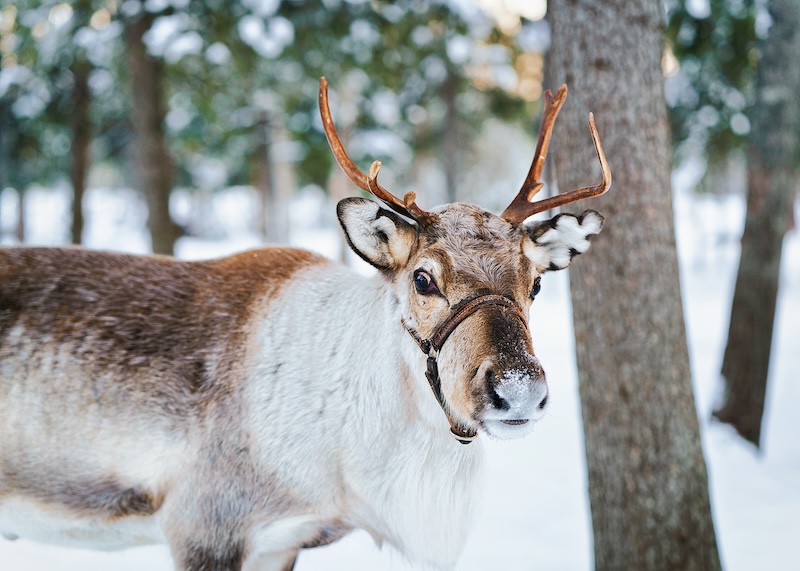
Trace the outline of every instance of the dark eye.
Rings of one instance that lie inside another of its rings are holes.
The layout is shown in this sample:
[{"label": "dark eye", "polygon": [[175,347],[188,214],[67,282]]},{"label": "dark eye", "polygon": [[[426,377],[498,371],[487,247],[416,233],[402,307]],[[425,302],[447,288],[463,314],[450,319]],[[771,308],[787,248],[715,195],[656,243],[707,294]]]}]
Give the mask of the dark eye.
[{"label": "dark eye", "polygon": [[439,292],[438,288],[429,274],[422,270],[416,270],[414,274],[414,284],[416,289],[420,294],[427,295]]},{"label": "dark eye", "polygon": [[530,296],[532,300],[535,299],[536,295],[540,292],[541,288],[541,277],[536,276],[533,287]]}]

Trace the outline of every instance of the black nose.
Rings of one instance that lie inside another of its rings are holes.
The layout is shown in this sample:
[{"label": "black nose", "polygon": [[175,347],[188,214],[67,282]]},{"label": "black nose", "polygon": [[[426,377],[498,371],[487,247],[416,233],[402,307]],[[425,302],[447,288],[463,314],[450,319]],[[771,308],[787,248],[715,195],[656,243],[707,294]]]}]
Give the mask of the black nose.
[{"label": "black nose", "polygon": [[543,410],[546,406],[548,401],[549,395],[549,390],[548,393],[546,393],[544,397],[539,404],[538,407],[539,410]]},{"label": "black nose", "polygon": [[496,382],[496,374],[492,368],[488,368],[485,373],[485,381],[487,393],[494,407],[500,410],[510,410],[510,404],[498,394],[495,388]]}]

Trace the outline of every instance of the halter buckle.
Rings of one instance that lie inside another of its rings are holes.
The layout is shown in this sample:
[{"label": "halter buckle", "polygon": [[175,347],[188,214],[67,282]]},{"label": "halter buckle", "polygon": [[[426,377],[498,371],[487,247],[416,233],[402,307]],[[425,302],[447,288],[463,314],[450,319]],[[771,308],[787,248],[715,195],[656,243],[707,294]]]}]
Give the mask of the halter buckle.
[{"label": "halter buckle", "polygon": [[451,434],[457,441],[463,445],[467,445],[473,442],[477,437],[477,433],[472,435],[468,435],[460,434],[455,432],[451,426],[450,430]]}]

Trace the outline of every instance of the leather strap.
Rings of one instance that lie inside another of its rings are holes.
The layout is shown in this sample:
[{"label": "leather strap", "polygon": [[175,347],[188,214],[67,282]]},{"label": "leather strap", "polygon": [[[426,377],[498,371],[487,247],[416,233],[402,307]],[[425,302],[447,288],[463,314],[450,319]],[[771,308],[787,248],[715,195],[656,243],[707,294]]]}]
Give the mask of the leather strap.
[{"label": "leather strap", "polygon": [[527,321],[524,310],[511,298],[496,294],[485,294],[463,300],[453,307],[449,315],[436,328],[430,338],[422,339],[417,332],[406,324],[405,320],[401,320],[402,324],[428,358],[427,363],[426,376],[433,393],[449,421],[451,433],[461,444],[468,444],[476,438],[477,430],[464,426],[452,417],[448,406],[441,389],[441,381],[438,370],[437,357],[444,343],[456,328],[468,317],[483,307],[491,305],[499,305],[513,309],[527,330]]},{"label": "leather strap", "polygon": [[514,309],[517,315],[527,328],[527,321],[523,309],[513,300],[505,296],[494,294],[487,294],[465,300],[454,306],[451,312],[445,320],[439,325],[430,338],[431,346],[438,352],[441,348],[446,340],[459,324],[482,307],[489,305],[500,305]]}]

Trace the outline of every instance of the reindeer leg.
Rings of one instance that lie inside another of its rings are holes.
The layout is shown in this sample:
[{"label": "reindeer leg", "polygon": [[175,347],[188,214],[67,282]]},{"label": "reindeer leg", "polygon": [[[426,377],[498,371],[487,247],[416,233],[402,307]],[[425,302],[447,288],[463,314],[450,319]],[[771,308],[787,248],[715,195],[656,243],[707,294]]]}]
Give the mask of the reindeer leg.
[{"label": "reindeer leg", "polygon": [[254,558],[248,560],[245,564],[244,571],[293,571],[295,566],[299,551],[297,549],[278,553],[267,553],[259,555]]},{"label": "reindeer leg", "polygon": [[293,571],[296,563],[298,552],[294,552],[294,554],[291,558],[291,560],[287,561],[281,571]]},{"label": "reindeer leg", "polygon": [[223,547],[207,547],[202,545],[190,544],[182,552],[182,556],[176,557],[177,564],[176,566],[179,571],[242,571],[244,565],[243,548],[241,544],[234,544]]}]

